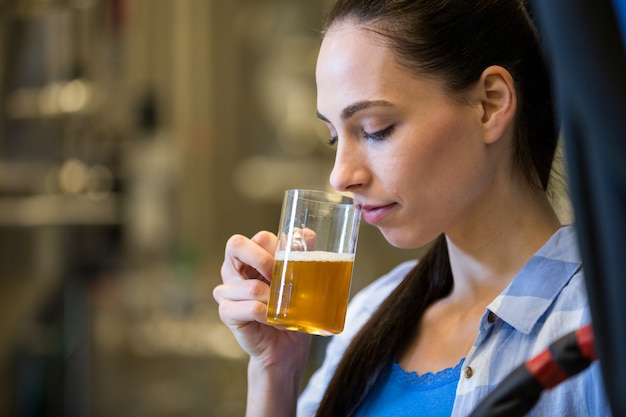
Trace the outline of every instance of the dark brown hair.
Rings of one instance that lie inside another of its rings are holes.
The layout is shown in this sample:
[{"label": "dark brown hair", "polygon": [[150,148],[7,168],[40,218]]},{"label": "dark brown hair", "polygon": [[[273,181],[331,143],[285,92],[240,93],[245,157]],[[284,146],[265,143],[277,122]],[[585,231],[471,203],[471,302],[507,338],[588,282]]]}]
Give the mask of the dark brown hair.
[{"label": "dark brown hair", "polygon": [[[514,161],[514,175],[522,175],[528,184],[538,190],[547,190],[558,137],[552,101],[550,80],[536,31],[522,0],[337,0],[329,10],[326,23],[327,28],[338,22],[349,21],[378,34],[393,51],[400,64],[416,74],[435,76],[444,81],[451,96],[458,97],[478,81],[484,69],[492,65],[499,65],[507,69],[514,79],[518,103],[513,155]],[[415,334],[419,322],[426,308],[436,300],[450,294],[453,284],[445,237],[441,235],[435,241],[430,250],[385,301],[357,335],[343,356],[317,412],[317,417],[343,417],[352,415],[391,360],[405,348]]]}]

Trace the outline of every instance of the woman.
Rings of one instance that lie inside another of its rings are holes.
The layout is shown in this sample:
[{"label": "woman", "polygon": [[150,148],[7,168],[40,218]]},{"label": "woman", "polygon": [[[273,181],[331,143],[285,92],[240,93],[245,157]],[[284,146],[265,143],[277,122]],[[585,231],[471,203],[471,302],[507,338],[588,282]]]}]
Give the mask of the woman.
[{"label": "woman", "polygon": [[[264,231],[249,239],[235,235],[227,244],[222,276],[224,283],[213,290],[223,319],[250,357],[249,370],[248,416],[292,416],[298,414],[336,417],[385,415],[466,416],[511,370],[560,336],[591,321],[572,226],[562,227],[546,195],[557,138],[548,77],[535,30],[521,0],[338,0],[330,11],[317,65],[318,117],[327,124],[338,153],[330,180],[335,189],[352,193],[367,222],[377,226],[391,245],[412,249],[433,242],[429,253],[417,263],[403,264],[362,291],[351,303],[345,332],[330,343],[325,362],[296,403],[311,337],[276,329],[264,324],[276,236]],[[538,416],[610,416],[598,369],[596,365],[545,394],[532,412]]]}]

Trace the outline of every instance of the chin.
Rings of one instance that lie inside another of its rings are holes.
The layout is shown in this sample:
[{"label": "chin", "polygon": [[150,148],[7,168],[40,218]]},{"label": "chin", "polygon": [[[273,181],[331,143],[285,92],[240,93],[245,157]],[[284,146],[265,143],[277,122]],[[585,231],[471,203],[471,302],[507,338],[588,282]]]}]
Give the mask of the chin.
[{"label": "chin", "polygon": [[431,242],[435,238],[433,237],[426,238],[422,235],[405,229],[387,229],[379,227],[379,230],[388,243],[397,248],[402,249],[417,249]]}]

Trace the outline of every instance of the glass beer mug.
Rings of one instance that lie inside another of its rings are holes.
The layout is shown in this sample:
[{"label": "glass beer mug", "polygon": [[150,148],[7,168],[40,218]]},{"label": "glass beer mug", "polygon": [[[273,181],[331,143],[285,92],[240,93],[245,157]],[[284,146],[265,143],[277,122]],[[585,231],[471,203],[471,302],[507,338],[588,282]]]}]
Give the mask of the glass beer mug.
[{"label": "glass beer mug", "polygon": [[289,190],[285,192],[278,235],[268,308],[267,321],[272,325],[290,330],[322,335],[339,334],[343,329],[350,290],[360,217],[360,208],[355,206],[350,197],[318,191],[306,190]]}]

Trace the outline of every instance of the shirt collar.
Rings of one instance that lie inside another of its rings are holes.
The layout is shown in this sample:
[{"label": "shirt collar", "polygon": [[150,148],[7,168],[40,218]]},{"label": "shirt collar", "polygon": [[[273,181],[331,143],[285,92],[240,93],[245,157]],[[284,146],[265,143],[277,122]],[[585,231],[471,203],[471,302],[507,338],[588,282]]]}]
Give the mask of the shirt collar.
[{"label": "shirt collar", "polygon": [[488,309],[517,330],[525,334],[530,333],[535,325],[553,303],[561,291],[581,268],[581,262],[576,240],[575,228],[571,225],[560,228],[526,264],[502,293],[489,305]]}]

